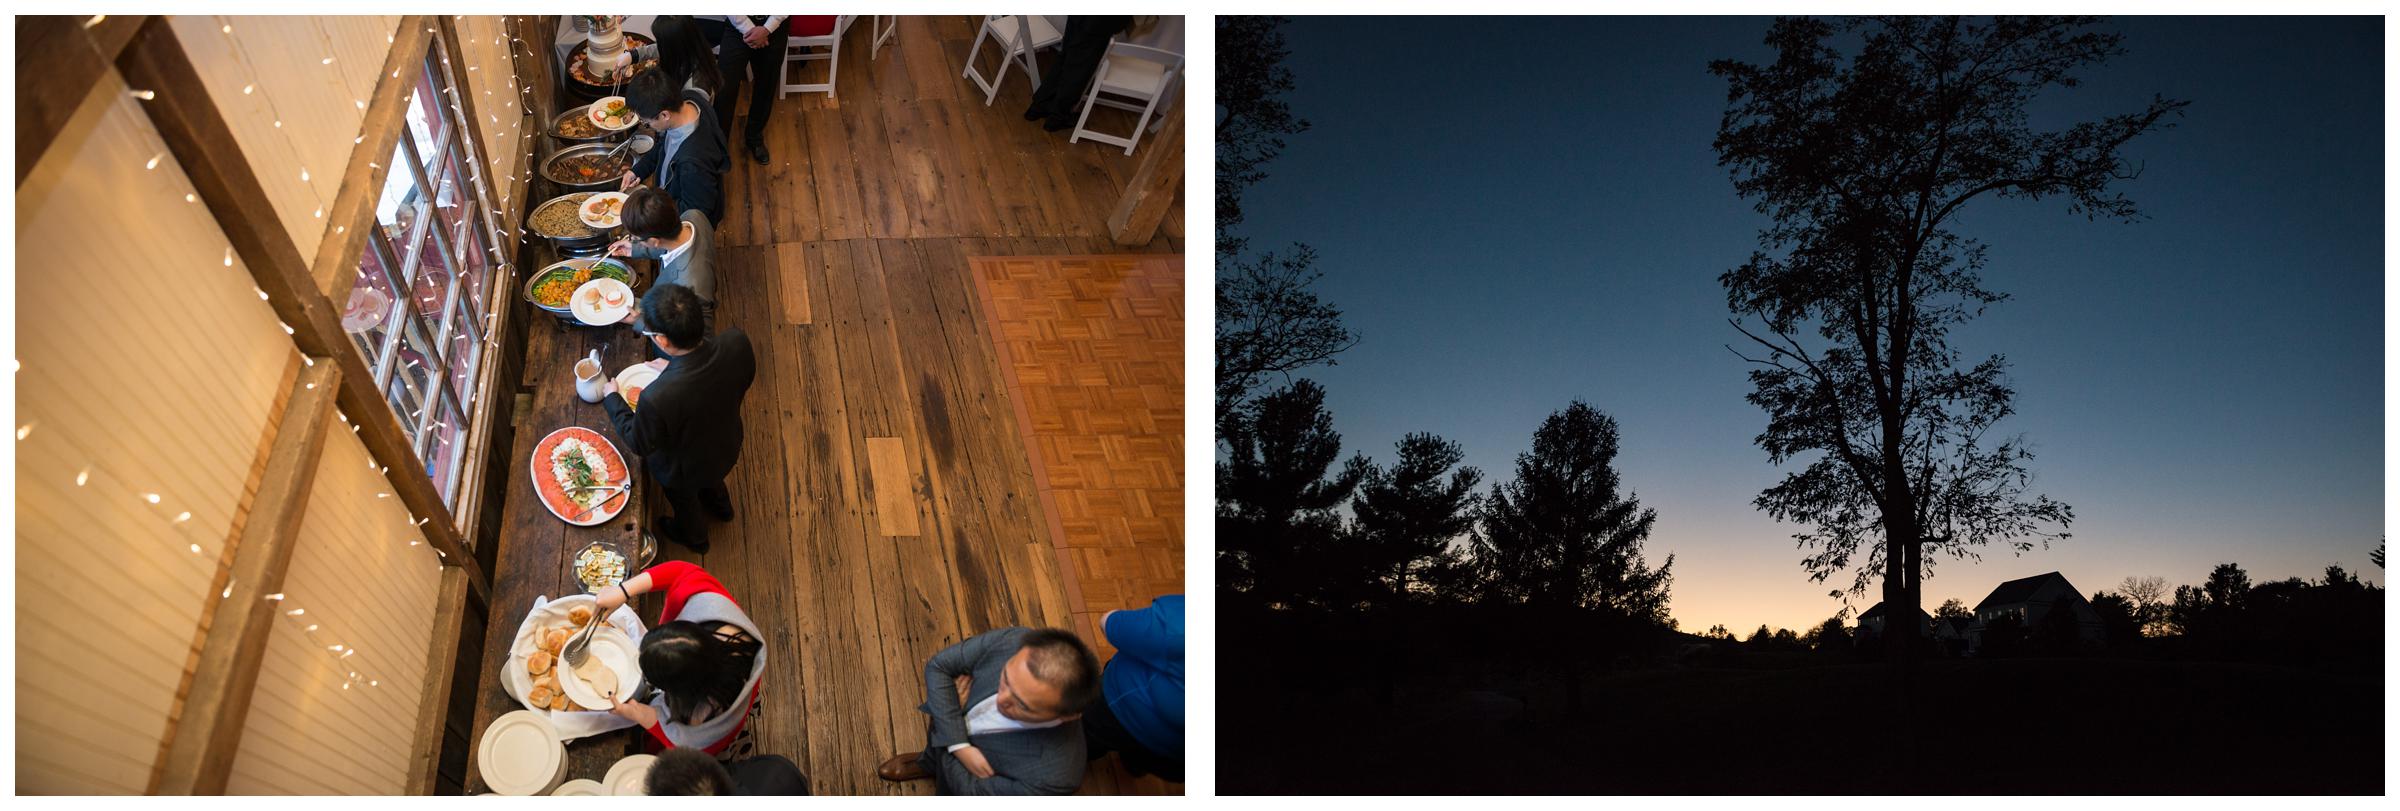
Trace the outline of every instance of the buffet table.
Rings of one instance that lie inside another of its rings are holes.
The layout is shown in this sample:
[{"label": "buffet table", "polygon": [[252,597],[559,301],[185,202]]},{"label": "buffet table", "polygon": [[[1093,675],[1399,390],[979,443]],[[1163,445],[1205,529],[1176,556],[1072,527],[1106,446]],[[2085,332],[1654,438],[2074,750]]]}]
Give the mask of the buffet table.
[{"label": "buffet table", "polygon": [[[476,686],[476,712],[468,743],[467,794],[489,793],[477,765],[477,744],[496,717],[525,707],[502,688],[503,668],[509,666],[509,651],[520,624],[539,597],[553,599],[585,592],[573,573],[574,554],[595,541],[609,542],[627,555],[627,577],[640,571],[640,526],[651,498],[648,478],[637,457],[624,449],[601,404],[584,402],[576,393],[573,368],[576,361],[599,349],[606,375],[647,359],[647,340],[627,324],[598,328],[569,323],[522,304],[530,319],[521,391],[530,396],[530,407],[517,417],[495,565],[483,660]],[[546,435],[566,425],[588,428],[617,444],[637,485],[619,515],[597,526],[570,525],[551,512],[534,492],[534,447]],[[641,751],[642,732],[629,727],[566,742],[568,779],[601,779],[616,761]],[[647,619],[656,609],[646,594],[632,605]],[[635,267],[638,278],[650,278],[645,262],[619,260]]]}]

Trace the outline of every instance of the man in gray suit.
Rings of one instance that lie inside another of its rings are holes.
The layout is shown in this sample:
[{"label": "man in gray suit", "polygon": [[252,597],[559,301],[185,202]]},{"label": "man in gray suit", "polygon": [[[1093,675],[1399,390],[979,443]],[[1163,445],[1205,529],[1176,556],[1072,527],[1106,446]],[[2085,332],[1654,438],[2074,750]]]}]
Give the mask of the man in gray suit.
[{"label": "man in gray suit", "polygon": [[1089,647],[1068,630],[1011,627],[978,635],[938,652],[925,667],[927,699],[918,709],[928,714],[927,747],[921,752],[896,754],[877,770],[882,779],[898,782],[932,777],[944,795],[1064,795],[1079,789],[1085,766],[1085,742],[1078,718],[1100,695],[1100,665]]}]

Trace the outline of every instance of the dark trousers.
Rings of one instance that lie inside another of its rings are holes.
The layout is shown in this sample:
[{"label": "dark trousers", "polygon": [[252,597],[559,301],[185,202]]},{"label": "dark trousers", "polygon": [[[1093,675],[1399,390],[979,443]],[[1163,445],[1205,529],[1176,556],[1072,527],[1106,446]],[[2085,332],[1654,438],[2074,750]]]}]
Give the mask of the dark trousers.
[{"label": "dark trousers", "polygon": [[746,137],[754,140],[762,136],[780,86],[781,67],[785,59],[788,35],[779,24],[766,44],[753,50],[744,42],[738,28],[720,22],[721,33],[718,42],[718,66],[723,85],[715,97],[717,118],[731,139],[737,98],[747,75],[752,85],[750,115],[743,128]]},{"label": "dark trousers", "polygon": [[1027,113],[1044,115],[1050,124],[1071,125],[1076,115],[1076,106],[1088,88],[1099,63],[1105,55],[1109,39],[1131,25],[1131,16],[1099,16],[1077,15],[1070,17],[1062,36],[1059,57],[1044,75]]},{"label": "dark trousers", "polygon": [[695,548],[706,547],[709,543],[709,529],[710,517],[705,503],[729,503],[729,491],[720,480],[707,486],[695,488],[684,488],[661,484],[662,488],[673,514],[660,518],[659,526],[668,535],[668,541]]},{"label": "dark trousers", "polygon": [[1183,782],[1183,760],[1179,757],[1171,757],[1151,751],[1128,732],[1103,700],[1095,704],[1082,718],[1086,740],[1088,760],[1097,760],[1112,751],[1117,752],[1128,771],[1137,776],[1154,774],[1169,782]]}]

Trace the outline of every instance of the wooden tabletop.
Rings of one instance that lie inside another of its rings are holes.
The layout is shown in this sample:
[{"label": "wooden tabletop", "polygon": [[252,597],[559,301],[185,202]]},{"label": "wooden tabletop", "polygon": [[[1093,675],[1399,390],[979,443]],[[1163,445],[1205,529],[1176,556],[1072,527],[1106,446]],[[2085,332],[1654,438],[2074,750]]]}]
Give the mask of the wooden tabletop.
[{"label": "wooden tabletop", "polygon": [[[496,717],[524,707],[501,687],[501,672],[518,628],[537,596],[553,599],[585,591],[571,573],[572,554],[595,541],[610,541],[628,556],[629,576],[638,561],[639,526],[652,493],[640,460],[624,448],[601,404],[584,402],[575,392],[573,364],[599,349],[607,376],[647,359],[646,339],[627,324],[596,328],[568,322],[527,306],[531,319],[521,392],[531,396],[530,408],[519,419],[509,462],[509,481],[492,578],[492,597],[472,735],[468,742],[467,793],[488,793],[475,761],[483,732]],[[533,491],[531,453],[545,435],[566,425],[588,428],[616,443],[636,481],[636,492],[617,517],[595,527],[570,526],[549,511]],[[568,741],[568,779],[601,779],[616,761],[640,751],[641,734],[630,728]],[[638,612],[648,607],[646,596],[634,604]],[[637,266],[637,281],[647,275]]]}]

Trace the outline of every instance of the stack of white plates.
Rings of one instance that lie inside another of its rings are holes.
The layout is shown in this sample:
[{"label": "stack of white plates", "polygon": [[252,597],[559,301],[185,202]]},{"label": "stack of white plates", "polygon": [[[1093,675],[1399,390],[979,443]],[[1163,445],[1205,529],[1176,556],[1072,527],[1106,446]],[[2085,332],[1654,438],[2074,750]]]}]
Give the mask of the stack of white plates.
[{"label": "stack of white plates", "polygon": [[610,794],[617,796],[642,796],[646,794],[645,785],[647,772],[656,760],[656,756],[647,754],[637,754],[625,758],[612,765],[601,782],[608,788]]},{"label": "stack of white plates", "polygon": [[599,782],[587,779],[568,780],[558,788],[551,792],[551,796],[609,796],[608,790]]},{"label": "stack of white plates", "polygon": [[527,796],[542,794],[563,781],[567,770],[565,749],[554,728],[542,714],[527,710],[519,710],[502,715],[491,723],[480,741],[477,756],[478,769],[485,783],[496,794]]}]

